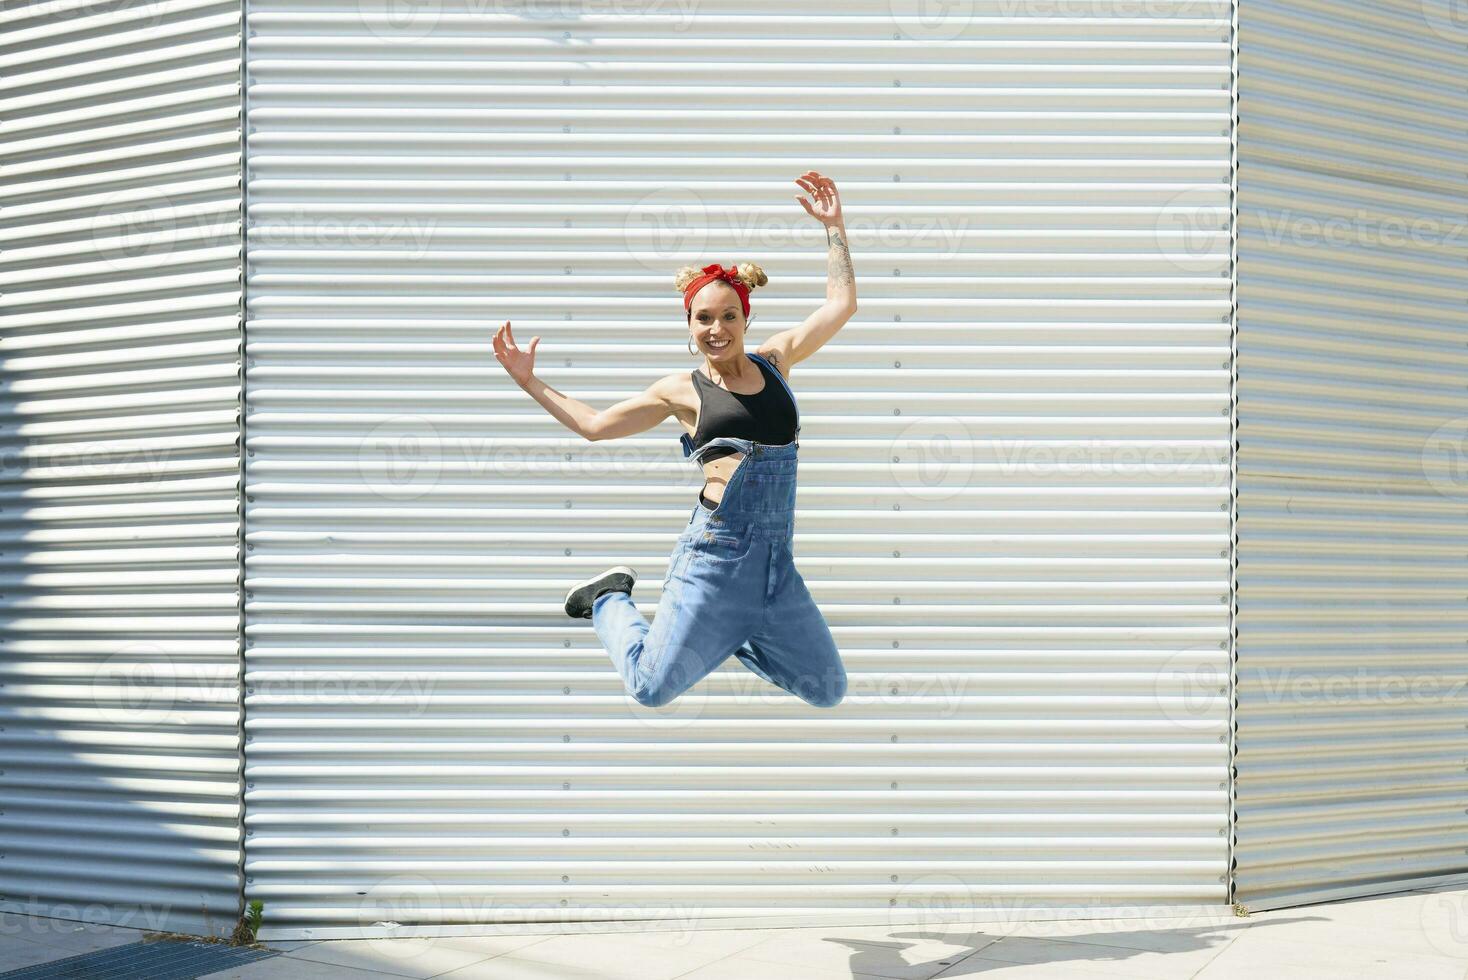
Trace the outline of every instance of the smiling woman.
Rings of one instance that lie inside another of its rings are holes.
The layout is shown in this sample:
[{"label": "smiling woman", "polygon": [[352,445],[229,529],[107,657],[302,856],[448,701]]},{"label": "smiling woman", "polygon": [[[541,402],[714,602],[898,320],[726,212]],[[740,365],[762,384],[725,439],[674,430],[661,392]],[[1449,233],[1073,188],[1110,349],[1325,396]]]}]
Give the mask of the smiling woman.
[{"label": "smiling woman", "polygon": [[839,196],[831,179],[811,170],[795,180],[811,197],[796,196],[808,214],[824,225],[828,250],[827,299],[797,327],[774,334],[755,351],[746,350],[751,291],[769,281],[757,263],[681,268],[673,280],[683,296],[691,354],[703,353],[703,363],[690,372],[664,376],[640,394],[601,411],[552,389],[533,375],[536,336],[526,352],[517,348],[508,322],[495,334],[494,353],[516,382],[563,424],[590,440],[617,438],[649,430],[671,415],[684,427],[683,453],[704,468],[705,486],[671,557],[652,625],[630,599],[637,572],[626,565],[614,566],[570,588],[563,606],[570,617],[591,619],[629,693],[643,705],[666,705],[733,655],[760,677],[816,706],[834,706],[846,695],[846,673],[830,630],[793,562],[793,533],[799,423],[798,405],[787,378],[790,368],[828,342],[856,311],[855,285]]}]

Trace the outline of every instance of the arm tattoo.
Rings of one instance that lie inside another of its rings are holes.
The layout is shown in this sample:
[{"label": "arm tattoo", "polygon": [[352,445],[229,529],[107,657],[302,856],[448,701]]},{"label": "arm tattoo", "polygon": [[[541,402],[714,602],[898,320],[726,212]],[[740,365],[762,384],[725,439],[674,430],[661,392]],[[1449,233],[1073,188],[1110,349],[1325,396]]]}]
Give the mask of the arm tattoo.
[{"label": "arm tattoo", "polygon": [[848,287],[854,284],[854,272],[847,243],[841,230],[837,228],[828,228],[828,285],[833,289]]}]

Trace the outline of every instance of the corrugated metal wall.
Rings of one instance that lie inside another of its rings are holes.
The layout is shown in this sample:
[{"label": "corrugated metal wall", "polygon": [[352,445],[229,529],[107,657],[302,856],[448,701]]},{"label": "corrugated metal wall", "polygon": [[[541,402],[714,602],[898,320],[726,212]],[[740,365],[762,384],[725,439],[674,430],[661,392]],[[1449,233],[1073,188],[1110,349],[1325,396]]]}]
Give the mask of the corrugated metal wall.
[{"label": "corrugated metal wall", "polygon": [[[754,0],[731,13],[705,8],[618,14],[601,5],[423,6],[404,18],[364,13],[356,4],[263,0],[247,5],[250,214],[247,406],[247,897],[265,899],[269,939],[537,919],[917,914],[934,909],[1223,903],[1228,859],[1230,472],[1230,8],[1227,2],[1085,4],[1084,15],[1011,17],[956,4],[939,20],[882,0],[841,5]],[[571,435],[514,385],[490,355],[491,332],[508,317],[523,341],[540,334],[539,371],[548,383],[600,407],[694,364],[672,275],[678,264],[756,259],[768,270],[750,345],[809,313],[824,295],[824,236],[795,203],[793,177],[811,167],[835,176],[844,192],[862,300],[857,319],[791,378],[805,410],[796,557],[847,658],[851,696],[835,711],[812,710],[732,665],[660,713],[626,698],[589,624],[565,619],[559,601],[570,581],[622,560],[642,571],[635,597],[649,613],[699,484],[671,421],[643,436],[593,445]]]},{"label": "corrugated metal wall", "polygon": [[57,1],[6,5],[0,16],[0,313],[0,840],[0,909],[150,928],[227,934],[239,913],[239,417],[240,385],[240,8],[238,2],[103,4]]},{"label": "corrugated metal wall", "polygon": [[1468,156],[1464,147],[1468,27],[1440,0],[1244,2],[1240,14],[1239,480],[1237,898],[1252,909],[1392,890],[1424,877],[1468,870],[1468,773],[1465,768],[1468,524],[1464,522],[1468,444],[1468,311],[1463,262],[1468,255]]}]

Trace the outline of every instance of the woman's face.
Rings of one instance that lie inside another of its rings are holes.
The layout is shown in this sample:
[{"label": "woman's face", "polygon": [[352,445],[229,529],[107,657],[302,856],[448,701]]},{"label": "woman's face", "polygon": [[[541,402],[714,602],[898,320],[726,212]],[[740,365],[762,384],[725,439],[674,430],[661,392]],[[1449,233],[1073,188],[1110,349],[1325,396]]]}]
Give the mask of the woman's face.
[{"label": "woman's face", "polygon": [[694,296],[689,313],[689,328],[698,350],[714,361],[724,360],[738,353],[742,346],[742,339],[747,325],[743,313],[740,298],[731,286],[721,281],[713,281],[701,288]]}]

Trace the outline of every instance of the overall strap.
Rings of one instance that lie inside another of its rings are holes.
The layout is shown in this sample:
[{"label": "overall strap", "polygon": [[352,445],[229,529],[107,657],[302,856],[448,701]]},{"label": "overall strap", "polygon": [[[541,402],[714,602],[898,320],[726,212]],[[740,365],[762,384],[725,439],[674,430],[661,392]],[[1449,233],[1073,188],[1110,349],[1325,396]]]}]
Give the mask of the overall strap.
[{"label": "overall strap", "polygon": [[780,371],[765,357],[755,352],[748,352],[749,356],[768,367],[773,375],[778,379],[789,395],[796,412],[797,418],[795,430],[798,436],[800,429],[800,410],[794,393]]}]

